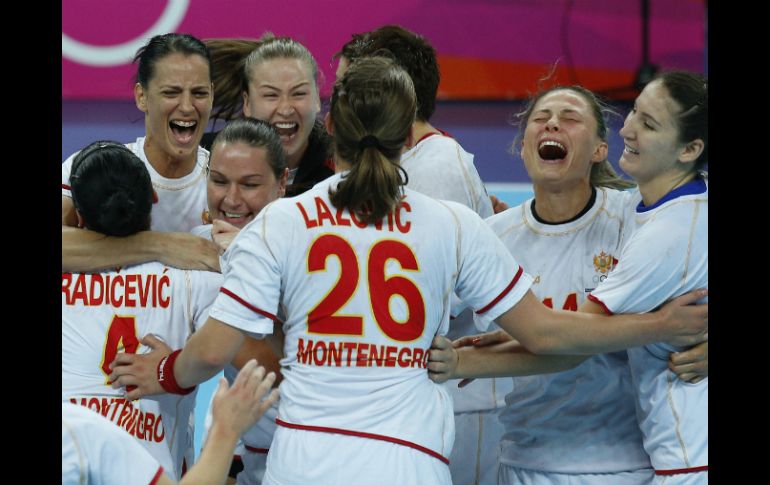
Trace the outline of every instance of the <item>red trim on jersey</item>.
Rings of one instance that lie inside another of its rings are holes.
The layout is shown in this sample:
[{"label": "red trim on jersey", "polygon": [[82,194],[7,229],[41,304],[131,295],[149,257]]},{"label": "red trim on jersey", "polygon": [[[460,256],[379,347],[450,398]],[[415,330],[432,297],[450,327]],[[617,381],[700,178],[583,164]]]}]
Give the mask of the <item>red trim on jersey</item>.
[{"label": "red trim on jersey", "polygon": [[417,141],[414,145],[415,146],[424,140],[432,136],[437,135],[441,135],[454,139],[454,137],[447,132],[443,130],[437,128],[433,128],[435,129],[440,133],[432,132],[426,134]]},{"label": "red trim on jersey", "polygon": [[614,314],[606,305],[606,304],[592,294],[589,294],[587,298],[591,301],[601,306],[603,310],[606,314],[610,316]]},{"label": "red trim on jersey", "polygon": [[62,189],[71,190],[71,186],[62,183],[61,185]]},{"label": "red trim on jersey", "polygon": [[313,426],[293,424],[283,421],[279,418],[276,418],[276,424],[288,428],[309,431],[331,433],[366,438],[388,442],[412,448],[427,454],[438,459],[448,465],[450,460],[439,453],[415,443],[388,436],[337,428]]},{"label": "red trim on jersey", "polygon": [[655,475],[673,475],[694,473],[708,471],[708,465],[703,466],[688,468],[679,469],[661,470],[655,470]]},{"label": "red trim on jersey", "polygon": [[247,450],[253,453],[266,454],[268,453],[269,449],[270,448],[260,448],[252,447],[248,445],[244,445],[246,450]]},{"label": "red trim on jersey", "polygon": [[520,266],[516,274],[513,279],[510,283],[493,301],[476,312],[476,314],[482,314],[489,310],[496,304],[504,297],[506,296],[515,285],[523,273],[523,268]]},{"label": "red trim on jersey", "polygon": [[159,467],[157,471],[149,483],[149,485],[155,485],[159,479],[162,474],[164,470],[162,466],[159,466]]},{"label": "red trim on jersey", "polygon": [[272,320],[279,320],[276,316],[271,314],[256,307],[250,304],[234,293],[226,288],[222,287],[219,291],[227,295],[256,313],[271,319]]}]

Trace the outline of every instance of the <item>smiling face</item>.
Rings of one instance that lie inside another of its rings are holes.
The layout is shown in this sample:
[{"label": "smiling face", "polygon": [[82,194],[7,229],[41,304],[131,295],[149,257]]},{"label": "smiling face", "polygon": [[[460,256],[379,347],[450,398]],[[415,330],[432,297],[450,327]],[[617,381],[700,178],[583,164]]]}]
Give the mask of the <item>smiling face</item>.
[{"label": "smiling face", "polygon": [[311,74],[311,69],[300,59],[280,58],[261,62],[251,70],[248,90],[244,95],[244,114],[270,123],[278,130],[287,159],[289,168],[297,167],[308,146],[308,140],[321,106],[317,88]]},{"label": "smiling face", "polygon": [[212,107],[213,91],[207,62],[202,56],[175,52],[167,55],[156,62],[153,76],[144,88],[139,82],[135,87],[135,100],[138,108],[145,113],[145,122],[146,134],[145,149],[149,160],[195,160],[199,144],[209,119]]},{"label": "smiling face", "polygon": [[607,155],[607,144],[601,140],[597,134],[597,123],[592,110],[586,100],[579,93],[566,89],[559,89],[546,94],[537,101],[526,124],[521,153],[527,171],[534,184],[546,184],[566,187],[578,183],[589,187],[590,174],[592,165],[605,159]]},{"label": "smiling face", "polygon": [[284,195],[288,171],[284,172],[280,178],[276,178],[268,160],[267,150],[263,147],[254,147],[242,142],[223,142],[215,144],[212,148],[207,185],[208,206],[211,219],[221,219],[241,229],[256,216],[266,205]]},{"label": "smiling face", "polygon": [[676,117],[681,111],[681,106],[672,98],[659,79],[648,84],[636,99],[632,110],[627,116],[620,134],[623,138],[625,147],[620,159],[620,167],[641,185],[674,171],[686,170],[687,166],[679,162],[691,161],[687,151],[687,145],[679,142],[679,130]]}]

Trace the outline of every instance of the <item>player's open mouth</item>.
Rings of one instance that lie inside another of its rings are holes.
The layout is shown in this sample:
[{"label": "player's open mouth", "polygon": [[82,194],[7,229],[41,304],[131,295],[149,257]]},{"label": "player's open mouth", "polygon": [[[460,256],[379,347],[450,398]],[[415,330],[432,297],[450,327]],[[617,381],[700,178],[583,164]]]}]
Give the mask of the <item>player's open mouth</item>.
[{"label": "player's open mouth", "polygon": [[557,160],[565,158],[567,155],[567,149],[561,143],[554,141],[548,140],[540,143],[538,149],[538,153],[540,157],[544,160]]},{"label": "player's open mouth", "polygon": [[251,212],[240,214],[223,211],[222,213],[226,221],[227,222],[237,227],[242,227],[253,219],[253,213]]},{"label": "player's open mouth", "polygon": [[169,126],[173,134],[176,141],[180,144],[184,145],[189,143],[193,140],[197,125],[197,121],[171,120]]},{"label": "player's open mouth", "polygon": [[299,124],[295,122],[279,122],[273,124],[277,132],[284,142],[285,141],[289,140],[299,131]]},{"label": "player's open mouth", "polygon": [[632,154],[638,155],[639,153],[639,151],[635,149],[632,148],[626,144],[625,145],[625,151],[626,151]]}]

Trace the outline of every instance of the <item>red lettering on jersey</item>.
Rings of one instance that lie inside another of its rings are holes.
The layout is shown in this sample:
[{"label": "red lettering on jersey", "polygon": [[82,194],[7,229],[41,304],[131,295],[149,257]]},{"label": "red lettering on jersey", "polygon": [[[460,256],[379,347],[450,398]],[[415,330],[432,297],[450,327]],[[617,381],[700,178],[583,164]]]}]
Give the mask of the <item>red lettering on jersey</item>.
[{"label": "red lettering on jersey", "polygon": [[356,343],[352,342],[345,342],[344,341],[343,346],[347,352],[347,366],[350,367],[353,353],[356,347]]},{"label": "red lettering on jersey", "polygon": [[562,308],[563,310],[576,311],[578,310],[577,295],[576,293],[570,293],[567,297],[564,304]]},{"label": "red lettering on jersey", "polygon": [[87,295],[85,280],[85,274],[78,274],[72,294],[72,304],[76,304],[78,299],[82,300],[83,304],[84,305],[88,306]]},{"label": "red lettering on jersey", "polygon": [[116,296],[116,286],[120,283],[120,286],[124,286],[124,280],[122,275],[118,275],[112,278],[110,288],[110,298],[112,302],[113,306],[121,306],[123,301],[122,290],[118,296],[120,297],[119,300]]},{"label": "red lettering on jersey", "polygon": [[[414,348],[414,353],[411,367],[421,367],[421,366],[421,362],[423,358],[424,355],[427,360],[428,353],[424,351],[424,350],[420,348],[416,348],[415,350]],[[426,365],[422,367],[427,367],[427,363]]]},{"label": "red lettering on jersey", "polygon": [[383,346],[379,346],[372,345],[370,348],[370,354],[369,359],[372,366],[376,365],[378,366],[382,366],[382,362],[384,355],[385,350]]},{"label": "red lettering on jersey", "polygon": [[411,357],[411,351],[408,347],[404,347],[399,351],[397,359],[399,367],[403,367],[408,368],[410,363],[408,360],[404,360],[404,355],[406,354],[407,359]]},{"label": "red lettering on jersey", "polygon": [[141,278],[138,285],[139,303],[141,307],[146,307],[148,299],[154,285],[156,275],[152,274],[146,276],[144,284],[143,286],[142,284]]},{"label": "red lettering on jersey", "polygon": [[67,305],[71,305],[71,296],[69,287],[71,283],[72,277],[72,273],[62,273],[62,291],[65,295],[65,301]]},{"label": "red lettering on jersey", "polygon": [[[575,293],[568,294],[562,307],[563,310],[574,311],[578,311],[577,294]],[[543,304],[550,308],[553,308],[553,299],[550,297],[546,297],[548,298],[543,299]]]},{"label": "red lettering on jersey", "polygon": [[368,366],[368,350],[370,345],[366,343],[359,343],[357,346],[357,353],[356,366],[363,367]]},{"label": "red lettering on jersey", "polygon": [[341,364],[341,357],[343,349],[341,343],[338,347],[334,342],[328,342],[328,356],[327,365],[331,366],[333,365],[339,367]]},{"label": "red lettering on jersey", "polygon": [[[162,442],[165,437],[165,428],[162,422],[162,418],[159,416],[155,423],[153,433],[153,440],[157,442]],[[160,434],[157,433],[160,431]]]},{"label": "red lettering on jersey", "polygon": [[101,274],[91,274],[91,279],[89,287],[89,293],[90,305],[94,306],[101,305],[105,297],[105,293],[104,280]]},{"label": "red lettering on jersey", "polygon": [[170,280],[168,276],[164,274],[160,279],[157,288],[158,295],[158,299],[162,308],[167,308],[170,304],[170,296],[166,296],[164,299],[163,290],[165,285],[166,288],[170,286]]},{"label": "red lettering on jersey", "polygon": [[403,201],[399,204],[396,210],[395,218],[396,226],[400,232],[405,234],[408,233],[411,227],[411,223],[409,220],[402,224],[401,217],[401,213],[403,209],[406,212],[411,212],[411,207],[407,202]]},{"label": "red lettering on jersey", "polygon": [[324,220],[328,220],[331,225],[336,225],[336,223],[329,208],[325,203],[320,197],[315,197],[316,210],[317,210],[318,225],[322,226]]},{"label": "red lettering on jersey", "polygon": [[148,438],[152,438],[153,433],[154,435],[155,415],[152,413],[146,413],[146,416],[144,426],[148,436]]},{"label": "red lettering on jersey", "polygon": [[396,360],[394,355],[396,352],[398,348],[395,346],[389,346],[386,348],[385,365],[387,367],[394,367],[396,363]]},{"label": "red lettering on jersey", "polygon": [[369,225],[365,222],[361,221],[359,221],[356,216],[355,213],[351,212],[350,211],[350,216],[352,221],[357,227],[361,228],[365,228]]},{"label": "red lettering on jersey", "polygon": [[125,306],[132,308],[136,307],[136,299],[132,295],[136,293],[137,289],[136,286],[139,275],[131,274],[125,277],[126,286],[125,291]]},{"label": "red lettering on jersey", "polygon": [[310,354],[313,348],[313,341],[309,340],[307,343],[307,347],[304,346],[305,342],[303,338],[299,338],[298,343],[297,358],[298,362],[304,364],[308,364],[310,360]]},{"label": "red lettering on jersey", "polygon": [[298,207],[305,222],[307,230],[308,229],[310,229],[314,227],[318,226],[318,222],[314,220],[311,221],[308,216],[307,213],[304,208],[301,204],[300,202],[296,202],[297,207]]},{"label": "red lettering on jersey", "polygon": [[[315,346],[311,355],[316,366],[321,366],[325,365],[327,352],[326,342],[322,341],[318,341]],[[319,350],[321,351],[319,357]]]},{"label": "red lettering on jersey", "polygon": [[343,217],[344,208],[339,208],[336,213],[336,221],[337,225],[344,226],[351,226],[351,221]]}]

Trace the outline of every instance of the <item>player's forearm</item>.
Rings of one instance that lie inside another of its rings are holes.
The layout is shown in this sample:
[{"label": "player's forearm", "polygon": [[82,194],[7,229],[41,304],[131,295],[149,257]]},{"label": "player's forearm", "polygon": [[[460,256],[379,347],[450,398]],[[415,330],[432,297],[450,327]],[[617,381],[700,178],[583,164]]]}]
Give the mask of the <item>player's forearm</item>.
[{"label": "player's forearm", "polygon": [[85,230],[74,227],[62,226],[62,271],[75,272],[97,271],[146,262],[155,259],[154,252],[155,246],[152,239],[147,237],[146,233],[141,232],[134,235],[123,237],[112,237],[93,231]]},{"label": "player's forearm", "polygon": [[615,351],[668,339],[672,334],[658,312],[636,315],[618,315],[610,317],[600,314],[552,310],[538,301],[530,291],[515,306],[499,317],[497,321],[500,326],[535,354],[586,355]]},{"label": "player's forearm", "polygon": [[184,388],[192,387],[205,381],[220,371],[234,359],[245,338],[242,332],[237,329],[210,317],[200,330],[196,331],[188,341],[183,350],[178,356],[174,366],[174,375],[177,383]]},{"label": "player's forearm", "polygon": [[224,484],[231,464],[236,444],[239,437],[237,433],[222,426],[221,427],[215,420],[208,433],[206,442],[196,463],[181,479],[180,485],[195,485]]},{"label": "player's forearm", "polygon": [[669,337],[662,324],[661,318],[654,313],[609,316],[579,312],[555,311],[550,317],[539,321],[539,336],[533,341],[520,339],[527,348],[538,354],[566,354],[585,355],[617,351],[665,340]]},{"label": "player's forearm", "polygon": [[459,378],[480,378],[533,375],[559,372],[573,368],[588,357],[582,356],[561,356],[535,355],[517,342],[513,341],[497,345],[492,348],[483,348],[465,347],[458,350],[458,363],[454,377]]}]

